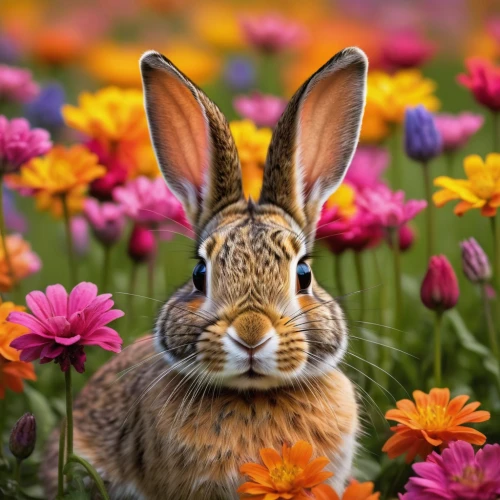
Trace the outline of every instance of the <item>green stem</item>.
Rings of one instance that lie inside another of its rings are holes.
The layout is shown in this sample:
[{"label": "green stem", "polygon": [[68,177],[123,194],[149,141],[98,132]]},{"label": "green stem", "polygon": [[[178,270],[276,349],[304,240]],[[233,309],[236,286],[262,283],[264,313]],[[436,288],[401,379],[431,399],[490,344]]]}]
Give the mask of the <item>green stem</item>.
[{"label": "green stem", "polygon": [[360,321],[364,321],[365,317],[366,304],[365,299],[365,292],[364,294],[365,287],[365,283],[362,257],[361,252],[354,252],[354,258],[355,266],[360,294],[359,292],[360,302]]},{"label": "green stem", "polygon": [[16,459],[14,465],[13,478],[16,483],[16,489],[18,493],[20,491],[21,481],[21,466],[22,460]]},{"label": "green stem", "polygon": [[260,87],[264,93],[267,93],[275,95],[282,95],[282,87],[280,79],[280,72],[277,67],[279,64],[279,60],[274,54],[268,53],[262,53],[260,60]]},{"label": "green stem", "polygon": [[[132,260],[128,291],[126,311],[127,315],[132,319],[135,317],[133,312],[135,293],[136,293],[137,279],[139,267],[138,263]],[[132,321],[127,322],[128,327],[127,330],[129,334],[132,326]]]},{"label": "green stem", "polygon": [[102,291],[108,291],[109,280],[111,268],[111,261],[112,245],[103,245],[103,253],[104,251],[103,260],[103,272]]},{"label": "green stem", "polygon": [[72,387],[71,370],[71,366],[65,373],[66,399],[66,412],[67,432],[66,436],[67,452],[67,457],[73,456],[73,404]]},{"label": "green stem", "polygon": [[492,119],[493,124],[492,128],[493,134],[493,142],[492,140],[493,148],[493,152],[500,152],[499,142],[500,136],[499,138],[500,128],[500,113],[498,112],[493,112],[493,121]]},{"label": "green stem", "polygon": [[345,290],[343,282],[343,274],[342,270],[341,261],[342,254],[334,255],[334,274],[335,282],[338,292],[338,294],[341,298],[345,294]]},{"label": "green stem", "polygon": [[4,399],[0,399],[0,466],[5,461],[5,457],[3,449],[3,435],[5,427],[6,415],[6,402],[7,392],[5,392]]},{"label": "green stem", "polygon": [[59,444],[58,467],[58,481],[57,500],[63,500],[64,496],[64,474],[63,472],[65,459],[66,427],[67,426],[66,419],[63,419],[60,430]]},{"label": "green stem", "polygon": [[454,151],[450,151],[445,154],[446,159],[446,166],[447,174],[449,177],[453,177],[453,175],[455,160],[456,153]]},{"label": "green stem", "polygon": [[72,286],[75,286],[77,283],[77,275],[76,262],[74,252],[73,238],[71,228],[71,219],[66,195],[62,195],[61,198],[66,233],[67,247],[69,267],[69,274]]},{"label": "green stem", "polygon": [[7,244],[7,234],[5,222],[4,211],[3,188],[3,177],[4,176],[0,175],[0,233],[5,259],[7,266],[10,279],[13,287],[15,286],[16,279],[9,252]]},{"label": "green stem", "polygon": [[[399,244],[399,233],[398,228],[391,228],[389,231],[389,236],[393,253],[393,272],[395,300],[394,328],[400,329],[401,325],[402,302],[401,279],[401,258]],[[400,332],[396,332],[398,344],[400,340]]]},{"label": "green stem", "polygon": [[486,283],[480,283],[481,296],[483,303],[490,343],[492,351],[496,359],[500,361],[500,355],[494,323],[490,306],[490,302],[488,298],[486,289],[487,285]]},{"label": "green stem", "polygon": [[441,385],[441,333],[442,317],[443,313],[441,311],[437,311],[435,316],[434,331],[434,387],[439,388]]},{"label": "green stem", "polygon": [[391,183],[394,190],[402,188],[401,161],[401,128],[399,125],[395,125],[392,127],[392,131],[389,138],[390,143],[391,161]]},{"label": "green stem", "polygon": [[494,274],[496,286],[496,291],[498,295],[500,292],[500,225],[495,216],[490,218],[491,222],[491,226],[493,235],[494,259]]},{"label": "green stem", "polygon": [[109,496],[106,490],[104,483],[102,479],[98,473],[91,464],[84,459],[80,457],[75,455],[71,455],[68,459],[67,463],[65,467],[65,472],[67,471],[68,465],[72,462],[80,465],[84,467],[89,475],[93,480],[96,485],[103,500],[109,500]]},{"label": "green stem", "polygon": [[434,253],[434,219],[432,195],[432,184],[430,172],[430,167],[428,163],[422,163],[422,168],[424,179],[424,184],[425,194],[427,202],[427,207],[425,211],[426,215],[427,246],[427,259],[429,260]]}]

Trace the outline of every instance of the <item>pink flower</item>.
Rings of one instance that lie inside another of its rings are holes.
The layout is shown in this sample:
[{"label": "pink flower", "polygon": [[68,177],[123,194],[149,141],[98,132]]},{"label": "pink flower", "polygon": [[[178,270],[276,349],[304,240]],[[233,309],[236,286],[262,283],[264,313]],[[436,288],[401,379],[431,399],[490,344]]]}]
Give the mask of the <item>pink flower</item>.
[{"label": "pink flower", "polygon": [[138,263],[145,262],[149,260],[155,253],[157,244],[154,236],[151,230],[136,223],[133,228],[129,241],[128,248],[128,254],[131,259]]},{"label": "pink flower", "polygon": [[374,146],[359,146],[354,155],[345,179],[357,189],[371,188],[381,183],[381,174],[387,169],[389,161],[389,155],[386,149]]},{"label": "pink flower", "polygon": [[402,225],[399,230],[399,246],[401,251],[406,251],[410,249],[413,245],[415,238],[415,231],[408,225]]},{"label": "pink flower", "polygon": [[482,126],[484,122],[484,117],[480,115],[472,113],[465,112],[457,115],[445,114],[439,114],[435,115],[434,121],[437,129],[441,136],[443,148],[444,152],[453,152],[465,146],[468,141]]},{"label": "pink flower", "polygon": [[469,89],[475,97],[476,101],[483,105],[492,111],[496,112],[500,111],[500,68],[493,65],[490,61],[479,58],[470,58],[466,60],[466,66],[469,74],[460,74],[457,78],[458,82]]},{"label": "pink flower", "polygon": [[431,257],[428,269],[421,286],[421,299],[424,305],[429,309],[436,311],[444,311],[453,308],[458,301],[459,293],[458,281],[452,266],[444,255],[440,255]]},{"label": "pink flower", "polygon": [[398,228],[405,224],[412,219],[427,206],[426,200],[409,200],[405,202],[405,193],[401,191],[392,192],[386,185],[380,184],[370,189],[366,189],[357,195],[357,204],[371,214],[373,223],[384,229],[391,229]]},{"label": "pink flower", "polygon": [[420,67],[425,63],[435,54],[436,45],[424,38],[420,33],[409,30],[405,30],[393,33],[384,40],[382,47],[382,62],[384,66],[393,69],[399,69]]},{"label": "pink flower", "polygon": [[31,129],[28,121],[23,118],[15,118],[10,121],[4,116],[0,114],[0,174],[12,173],[16,171],[25,163],[37,156],[42,155],[48,152],[52,146],[49,133],[42,129]]},{"label": "pink flower", "polygon": [[159,177],[153,180],[145,177],[140,177],[131,181],[124,186],[115,188],[113,192],[113,196],[116,202],[122,206],[125,214],[138,224],[154,227],[159,225],[169,227],[176,232],[183,232],[190,228],[181,204],[168,188],[163,178]]},{"label": "pink flower", "polygon": [[39,86],[33,81],[31,72],[27,70],[0,64],[0,101],[12,101],[21,103],[25,103],[36,97],[39,92]]},{"label": "pink flower", "polygon": [[500,463],[500,444],[487,444],[474,455],[474,449],[471,444],[463,441],[456,441],[450,443],[448,448],[442,451],[441,455],[435,452],[431,453],[424,462],[414,464],[413,469],[416,474],[415,478],[411,477],[405,487],[407,492],[399,497],[402,500],[440,499],[445,500],[496,500],[500,495],[500,477],[498,468]]},{"label": "pink flower", "polygon": [[88,345],[96,345],[113,352],[120,352],[122,340],[116,331],[105,325],[125,314],[120,310],[112,309],[114,303],[111,299],[111,294],[97,295],[97,286],[88,282],[81,282],[68,294],[63,286],[59,284],[48,286],[45,294],[40,291],[33,291],[26,296],[26,303],[33,313],[13,312],[8,316],[8,321],[25,326],[29,329],[28,333],[17,338],[10,345],[21,351],[20,360],[29,362],[39,359],[42,364],[54,361],[60,365],[62,371],[67,371],[72,364],[79,373],[83,372],[86,358],[84,347]]},{"label": "pink flower", "polygon": [[126,221],[125,222],[124,207],[110,202],[100,203],[93,198],[89,198],[85,201],[84,208],[84,214],[91,226],[94,234],[101,243],[106,246],[111,246],[118,242],[122,236]]},{"label": "pink flower", "polygon": [[233,103],[235,110],[244,118],[248,118],[257,124],[255,125],[266,127],[274,127],[277,123],[287,104],[287,100],[271,95],[266,95],[255,92],[248,96],[239,96],[234,99]]},{"label": "pink flower", "polygon": [[306,32],[303,26],[295,22],[286,20],[278,15],[269,14],[258,17],[246,17],[241,20],[241,27],[245,37],[250,44],[263,52],[274,53],[287,49],[296,47],[306,39]]},{"label": "pink flower", "polygon": [[88,252],[89,248],[89,235],[88,224],[85,218],[79,215],[80,216],[73,216],[71,219],[71,229],[73,240],[73,247],[75,252],[80,256],[84,256]]}]

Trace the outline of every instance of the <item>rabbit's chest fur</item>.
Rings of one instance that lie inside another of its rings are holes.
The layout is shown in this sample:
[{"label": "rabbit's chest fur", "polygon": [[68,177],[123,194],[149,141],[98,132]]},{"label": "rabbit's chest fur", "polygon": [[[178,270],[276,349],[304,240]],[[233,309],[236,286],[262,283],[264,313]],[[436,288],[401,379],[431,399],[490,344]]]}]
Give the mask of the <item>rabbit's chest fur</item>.
[{"label": "rabbit's chest fur", "polygon": [[270,447],[280,450],[283,442],[293,443],[304,439],[312,444],[316,455],[327,455],[331,460],[330,469],[336,474],[331,484],[340,488],[349,472],[357,429],[357,407],[351,383],[339,372],[335,371],[323,378],[290,388],[284,388],[263,392],[243,392],[197,385],[171,372],[155,385],[151,384],[169,368],[164,361],[155,358],[136,368],[117,382],[115,374],[154,353],[151,341],[145,340],[126,350],[97,373],[75,403],[75,443],[77,451],[96,466],[108,483],[111,494],[116,498],[187,499],[237,499],[236,489],[245,479],[239,473],[239,467],[246,462],[259,462],[259,448]]}]

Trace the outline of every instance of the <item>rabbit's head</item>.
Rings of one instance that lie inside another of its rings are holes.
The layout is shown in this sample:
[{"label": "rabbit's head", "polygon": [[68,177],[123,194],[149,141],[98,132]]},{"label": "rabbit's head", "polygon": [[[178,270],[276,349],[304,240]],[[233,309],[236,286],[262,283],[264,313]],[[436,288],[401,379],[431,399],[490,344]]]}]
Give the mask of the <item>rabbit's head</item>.
[{"label": "rabbit's head", "polygon": [[176,370],[204,382],[240,389],[267,389],[293,383],[333,370],[345,353],[347,332],[341,308],[317,283],[311,271],[311,251],[314,243],[315,229],[322,205],[342,181],[357,145],[365,98],[367,58],[358,48],[348,48],[338,53],[303,84],[291,99],[274,131],[266,162],[260,200],[256,202],[244,199],[238,154],[226,120],[215,104],[165,57],[155,52],[148,52],[141,59],[146,108],[152,139],[159,164],[169,187],[182,203],[195,231],[198,262],[194,269],[192,278],[171,297],[159,313],[155,332],[157,349]]}]

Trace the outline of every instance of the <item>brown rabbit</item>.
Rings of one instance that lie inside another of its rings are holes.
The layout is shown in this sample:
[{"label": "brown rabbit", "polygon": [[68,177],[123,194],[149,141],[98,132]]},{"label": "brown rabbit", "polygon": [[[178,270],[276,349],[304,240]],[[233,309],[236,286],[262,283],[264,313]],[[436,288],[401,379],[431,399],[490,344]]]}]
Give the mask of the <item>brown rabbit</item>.
[{"label": "brown rabbit", "polygon": [[[259,449],[305,440],[313,445],[315,454],[330,457],[331,484],[340,494],[350,473],[358,429],[357,405],[353,385],[337,367],[346,350],[348,332],[342,311],[336,301],[317,284],[311,272],[309,254],[314,244],[315,228],[322,205],[342,181],[357,144],[365,99],[367,59],[361,50],[351,47],[338,53],[303,84],[290,101],[272,136],[259,203],[244,199],[238,155],[227,122],[215,104],[166,58],[155,51],[144,54],[141,60],[147,114],[158,163],[171,190],[181,201],[195,230],[198,261],[191,280],[173,294],[160,311],[153,336],[136,342],[98,371],[75,402],[75,451],[93,464],[101,474],[113,499],[238,499],[237,487],[245,481],[238,471],[243,463],[259,461]],[[49,454],[43,470],[49,496],[55,495],[56,449]],[[127,375],[117,378],[117,374],[134,365]]]}]

